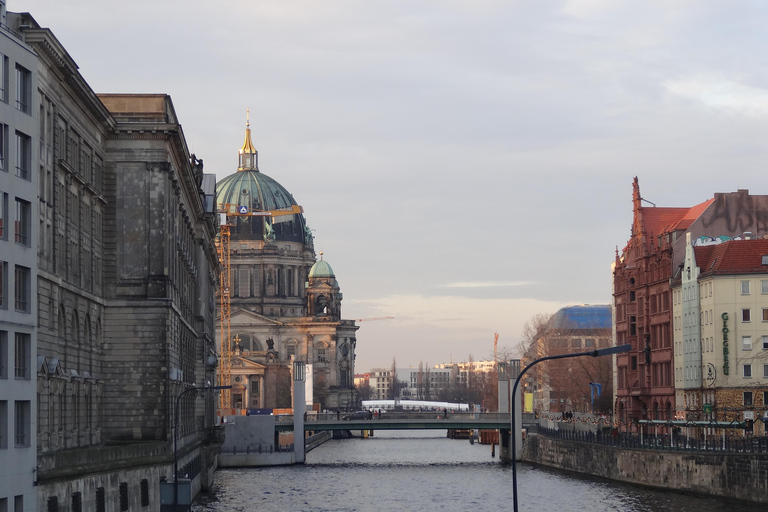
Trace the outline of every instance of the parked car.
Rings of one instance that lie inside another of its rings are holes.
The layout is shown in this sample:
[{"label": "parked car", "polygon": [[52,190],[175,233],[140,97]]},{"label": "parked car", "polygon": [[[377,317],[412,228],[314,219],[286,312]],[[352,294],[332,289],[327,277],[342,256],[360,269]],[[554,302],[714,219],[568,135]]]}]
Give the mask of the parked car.
[{"label": "parked car", "polygon": [[358,411],[351,413],[347,414],[343,416],[343,420],[361,420],[368,419],[369,417],[369,411],[361,410],[362,411]]}]

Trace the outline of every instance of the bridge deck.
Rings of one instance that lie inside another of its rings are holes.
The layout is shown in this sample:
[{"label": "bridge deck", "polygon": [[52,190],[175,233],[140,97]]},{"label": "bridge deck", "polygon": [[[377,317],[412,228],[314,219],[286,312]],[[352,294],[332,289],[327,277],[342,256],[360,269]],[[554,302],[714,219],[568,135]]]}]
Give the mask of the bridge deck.
[{"label": "bridge deck", "polygon": [[[368,418],[361,418],[357,415],[348,413],[308,415],[304,425],[304,431],[339,430],[398,430],[421,429],[510,429],[510,419],[509,414],[492,413],[448,413],[447,418],[441,413],[424,413],[396,412],[383,414],[380,419]],[[277,417],[275,427],[276,431],[294,431],[293,415],[282,415]]]}]

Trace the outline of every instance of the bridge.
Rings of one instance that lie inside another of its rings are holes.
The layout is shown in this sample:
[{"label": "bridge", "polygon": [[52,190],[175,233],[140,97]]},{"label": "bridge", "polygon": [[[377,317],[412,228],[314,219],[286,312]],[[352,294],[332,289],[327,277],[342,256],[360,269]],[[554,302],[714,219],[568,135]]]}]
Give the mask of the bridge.
[{"label": "bridge", "polygon": [[[377,417],[370,416],[361,418],[357,413],[334,413],[308,414],[303,424],[304,431],[345,430],[400,430],[423,429],[510,429],[510,414],[503,413],[448,412],[446,416],[443,412],[386,412]],[[275,431],[294,431],[294,417],[290,415],[280,415],[275,418]]]}]

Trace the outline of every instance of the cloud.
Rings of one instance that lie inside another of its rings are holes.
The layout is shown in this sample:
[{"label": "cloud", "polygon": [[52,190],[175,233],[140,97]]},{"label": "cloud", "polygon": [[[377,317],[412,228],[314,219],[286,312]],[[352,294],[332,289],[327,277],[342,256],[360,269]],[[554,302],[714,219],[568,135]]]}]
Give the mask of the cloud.
[{"label": "cloud", "polygon": [[673,95],[698,102],[708,107],[735,114],[753,116],[765,116],[768,112],[768,90],[736,82],[731,80],[714,77],[699,76],[672,80],[663,84],[667,92]]}]

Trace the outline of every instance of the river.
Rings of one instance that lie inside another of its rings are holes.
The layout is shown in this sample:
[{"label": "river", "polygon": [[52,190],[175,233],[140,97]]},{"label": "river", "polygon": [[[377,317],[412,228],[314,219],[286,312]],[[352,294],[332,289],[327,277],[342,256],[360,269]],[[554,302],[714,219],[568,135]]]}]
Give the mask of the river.
[{"label": "river", "polygon": [[[318,512],[327,511],[363,512],[374,511],[456,511],[466,512],[512,510],[511,466],[491,457],[491,446],[447,439],[444,431],[379,431],[370,439],[331,440],[308,453],[306,465],[218,470],[213,491],[201,495],[192,508],[193,512],[292,511]],[[731,501],[652,490],[518,463],[519,506],[521,511],[593,512],[610,511],[683,511],[698,512],[733,511],[756,512],[765,508]]]}]

